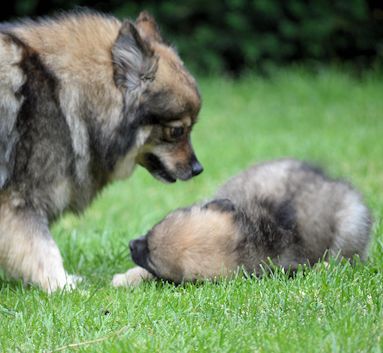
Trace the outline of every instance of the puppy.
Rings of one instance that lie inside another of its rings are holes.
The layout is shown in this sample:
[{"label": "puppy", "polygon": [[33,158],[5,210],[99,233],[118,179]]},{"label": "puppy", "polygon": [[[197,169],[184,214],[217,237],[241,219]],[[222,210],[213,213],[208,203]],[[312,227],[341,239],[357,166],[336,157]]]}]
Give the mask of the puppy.
[{"label": "puppy", "polygon": [[195,82],[176,53],[163,39],[153,18],[145,12],[141,13],[135,22],[128,20],[121,22],[112,16],[86,11],[33,21],[28,20],[0,25],[0,264],[10,275],[38,285],[48,292],[74,283],[74,279],[65,272],[60,253],[49,231],[49,225],[66,211],[82,212],[110,181],[130,176],[137,164],[145,168],[156,178],[165,182],[190,179],[203,171],[194,153],[190,139],[190,134],[201,106],[200,96]]},{"label": "puppy", "polygon": [[289,271],[295,271],[300,264],[311,265],[324,257],[340,256],[351,260],[357,254],[362,260],[366,259],[371,227],[371,217],[359,194],[349,184],[329,178],[319,170],[303,162],[290,159],[285,159],[259,164],[234,177],[219,189],[214,199],[210,202],[176,210],[156,225],[144,236],[130,242],[131,257],[138,266],[124,274],[116,275],[113,280],[114,286],[127,285],[136,285],[144,279],[161,278],[178,283],[188,281],[225,277],[234,274],[239,267],[243,267],[247,272],[259,275],[270,262]]}]

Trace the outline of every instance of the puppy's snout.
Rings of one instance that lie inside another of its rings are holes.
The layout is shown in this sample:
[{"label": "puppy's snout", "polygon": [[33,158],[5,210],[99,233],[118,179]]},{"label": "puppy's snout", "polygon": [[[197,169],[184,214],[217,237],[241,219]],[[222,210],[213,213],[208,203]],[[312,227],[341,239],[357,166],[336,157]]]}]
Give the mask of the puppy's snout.
[{"label": "puppy's snout", "polygon": [[135,249],[134,242],[136,241],[133,240],[129,242],[129,248],[131,253],[135,252],[134,251],[134,247]]},{"label": "puppy's snout", "polygon": [[147,262],[149,253],[147,240],[145,236],[140,237],[140,238],[133,240],[129,242],[129,246],[132,260],[139,266],[148,269]]},{"label": "puppy's snout", "polygon": [[130,241],[129,246],[131,254],[140,254],[146,251],[146,246],[147,246],[145,237],[140,237],[140,238]]},{"label": "puppy's snout", "polygon": [[193,160],[192,167],[192,175],[195,176],[196,176],[202,173],[203,172],[203,168],[201,164],[197,161],[199,160],[195,160],[194,162]]}]

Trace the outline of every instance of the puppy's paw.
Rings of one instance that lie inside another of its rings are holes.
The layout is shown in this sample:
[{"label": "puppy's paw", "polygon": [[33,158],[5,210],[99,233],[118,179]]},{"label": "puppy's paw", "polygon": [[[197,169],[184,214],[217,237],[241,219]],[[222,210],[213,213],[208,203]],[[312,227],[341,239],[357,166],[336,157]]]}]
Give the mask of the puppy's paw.
[{"label": "puppy's paw", "polygon": [[143,281],[148,280],[154,278],[152,277],[154,276],[144,269],[140,267],[136,267],[132,269],[131,269],[124,273],[114,275],[112,280],[112,284],[114,287],[127,286],[134,287],[140,285]]},{"label": "puppy's paw", "polygon": [[113,277],[112,282],[112,286],[117,287],[124,286],[128,286],[129,284],[127,283],[126,274],[127,273],[123,273],[119,274],[115,274]]}]

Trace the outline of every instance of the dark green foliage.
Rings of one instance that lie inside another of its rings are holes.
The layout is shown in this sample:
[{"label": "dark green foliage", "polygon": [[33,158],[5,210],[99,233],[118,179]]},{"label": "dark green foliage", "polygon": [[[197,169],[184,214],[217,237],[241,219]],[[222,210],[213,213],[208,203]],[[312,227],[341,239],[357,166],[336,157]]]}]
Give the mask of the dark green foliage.
[{"label": "dark green foliage", "polygon": [[192,69],[202,72],[224,72],[239,73],[246,70],[266,71],[276,65],[285,65],[298,62],[317,64],[333,62],[351,62],[358,68],[364,68],[376,64],[381,64],[383,56],[383,3],[378,0],[327,0],[319,1],[297,0],[193,0],[185,1],[163,0],[149,0],[144,2],[137,0],[116,0],[96,2],[88,0],[15,0],[9,9],[2,11],[1,16],[3,20],[20,16],[49,14],[58,9],[69,9],[79,6],[86,6],[113,13],[120,17],[134,17],[144,8],[153,13],[157,19],[163,32],[178,48],[183,58]]}]

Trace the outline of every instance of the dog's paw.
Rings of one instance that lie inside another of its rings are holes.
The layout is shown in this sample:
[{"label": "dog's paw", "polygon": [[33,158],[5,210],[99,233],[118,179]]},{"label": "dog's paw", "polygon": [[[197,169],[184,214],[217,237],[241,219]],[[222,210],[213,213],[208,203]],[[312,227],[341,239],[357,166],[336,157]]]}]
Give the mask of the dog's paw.
[{"label": "dog's paw", "polygon": [[83,277],[68,274],[65,270],[63,266],[60,254],[57,248],[47,249],[42,247],[43,251],[40,257],[34,256],[30,256],[22,262],[23,267],[19,266],[18,271],[14,270],[9,272],[12,277],[17,278],[22,278],[24,283],[30,285],[36,285],[49,294],[59,290],[71,291],[76,288],[77,284],[83,280]]},{"label": "dog's paw", "polygon": [[77,275],[71,275],[67,274],[66,277],[66,282],[64,288],[66,290],[70,290],[68,291],[75,289],[79,283],[81,283],[84,279],[84,277]]},{"label": "dog's paw", "polygon": [[64,278],[61,276],[57,278],[48,280],[49,281],[44,281],[41,285],[42,289],[48,293],[50,294],[58,290],[71,291],[75,289],[79,283],[83,281],[83,277],[75,275],[70,275],[66,273]]},{"label": "dog's paw", "polygon": [[112,282],[112,286],[116,287],[127,286],[126,273],[123,273],[119,274],[115,274],[113,277]]},{"label": "dog's paw", "polygon": [[151,279],[154,277],[149,272],[144,269],[140,267],[136,267],[132,269],[131,269],[124,273],[114,275],[112,280],[112,284],[114,287],[127,286],[134,287],[139,285],[145,280]]}]

